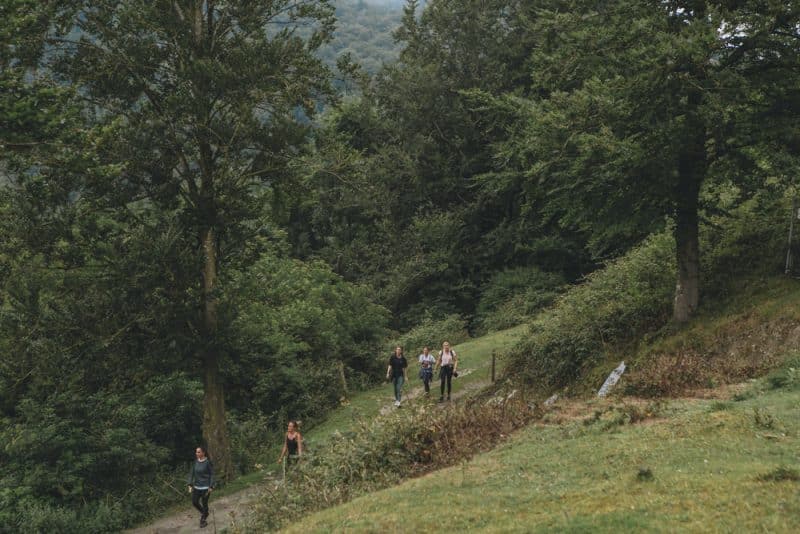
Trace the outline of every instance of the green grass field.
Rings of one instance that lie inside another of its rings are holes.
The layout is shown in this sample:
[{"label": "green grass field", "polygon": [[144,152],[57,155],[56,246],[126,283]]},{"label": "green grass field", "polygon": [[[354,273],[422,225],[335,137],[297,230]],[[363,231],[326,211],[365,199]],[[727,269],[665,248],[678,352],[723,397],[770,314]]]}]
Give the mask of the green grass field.
[{"label": "green grass field", "polygon": [[[755,394],[741,395],[742,401],[683,399],[662,404],[656,417],[637,424],[621,424],[602,415],[587,424],[585,416],[555,424],[535,424],[509,438],[502,446],[455,467],[448,468],[299,520],[286,530],[290,532],[399,532],[478,530],[492,532],[597,532],[638,531],[661,532],[800,532],[800,389],[760,391],[762,382],[749,386]],[[614,401],[590,401],[576,411],[588,415]]]}]

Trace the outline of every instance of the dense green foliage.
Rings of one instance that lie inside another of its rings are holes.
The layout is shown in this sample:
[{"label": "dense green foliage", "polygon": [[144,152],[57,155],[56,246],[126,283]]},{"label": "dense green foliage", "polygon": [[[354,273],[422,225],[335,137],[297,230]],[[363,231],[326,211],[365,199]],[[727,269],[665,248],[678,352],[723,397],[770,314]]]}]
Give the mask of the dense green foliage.
[{"label": "dense green foliage", "polygon": [[[173,479],[196,443],[207,440],[223,479],[251,468],[289,417],[315,422],[348,394],[381,376],[387,347],[400,343],[410,356],[422,348],[533,320],[530,333],[513,355],[511,367],[528,383],[560,389],[603,360],[606,348],[629,344],[670,324],[703,310],[703,298],[723,299],[737,280],[781,271],[790,198],[795,193],[800,133],[800,10],[792,3],[763,1],[442,0],[394,2],[137,0],[107,2],[8,0],[0,5],[0,437],[0,529],[75,532],[118,530],[176,498],[163,480]],[[144,485],[141,500],[125,498]],[[389,441],[371,451],[387,454]]]},{"label": "dense green foliage", "polygon": [[340,0],[336,3],[336,30],[331,42],[320,49],[319,56],[331,66],[336,65],[338,59],[344,54],[348,54],[351,60],[367,73],[374,76],[383,66],[397,60],[398,50],[393,37],[393,32],[399,25],[402,12],[399,5],[392,5],[388,3],[376,3],[363,0]]},{"label": "dense green foliage", "polygon": [[[608,250],[634,242],[663,225],[668,215],[676,241],[677,281],[674,304],[674,319],[685,322],[699,305],[701,255],[699,251],[698,226],[702,209],[714,208],[702,202],[701,191],[707,183],[739,183],[741,195],[763,186],[768,179],[785,178],[781,168],[793,150],[793,140],[775,152],[775,139],[797,139],[797,128],[787,123],[786,103],[797,99],[797,42],[789,28],[800,14],[793,6],[764,5],[760,21],[752,20],[752,6],[742,3],[636,1],[607,3],[591,1],[543,2],[539,11],[527,23],[529,32],[539,38],[538,46],[530,53],[528,65],[537,75],[529,86],[527,99],[512,91],[505,103],[498,104],[499,112],[518,116],[518,122],[509,124],[509,139],[497,144],[500,167],[520,169],[526,177],[523,187],[546,190],[548,210],[566,225],[580,228],[591,234],[593,247]],[[737,27],[735,32],[719,31],[726,27]],[[770,77],[769,88],[764,87],[764,76]]]},{"label": "dense green foliage", "polygon": [[[512,372],[547,390],[566,387],[577,381],[616,351],[630,343],[636,344],[643,336],[657,332],[667,325],[675,266],[673,254],[674,242],[668,232],[662,232],[653,236],[604,268],[589,275],[583,283],[571,289],[558,300],[553,308],[542,313],[534,320],[527,338],[512,354]],[[781,236],[775,230],[785,218],[787,203],[785,198],[768,195],[757,197],[726,215],[715,217],[713,225],[703,226],[703,253],[707,259],[703,273],[709,292],[718,303],[749,277],[770,276],[780,272],[780,259],[784,244]]]},{"label": "dense green foliage", "polygon": [[[523,188],[503,189],[482,182],[481,176],[494,170],[492,144],[503,131],[483,121],[465,90],[477,88],[491,92],[511,91],[531,75],[524,63],[530,39],[516,19],[522,15],[518,3],[457,1],[432,2],[419,14],[416,1],[408,3],[401,28],[395,33],[404,46],[397,64],[388,67],[365,88],[362,98],[346,101],[331,114],[318,136],[318,152],[329,166],[313,168],[308,178],[309,197],[296,208],[290,232],[298,255],[325,258],[344,278],[368,282],[393,313],[396,329],[412,327],[427,310],[435,317],[454,313],[473,316],[483,288],[497,271],[532,265],[570,281],[594,266],[579,232],[564,228],[519,201]],[[522,173],[505,173],[508,181]]]},{"label": "dense green foliage", "polygon": [[[320,414],[322,409],[337,405],[348,387],[357,389],[370,382],[380,371],[374,360],[376,349],[383,338],[387,312],[373,302],[366,289],[345,282],[323,262],[307,263],[283,257],[264,256],[247,270],[236,274],[231,281],[232,288],[225,307],[236,312],[229,330],[230,361],[224,366],[231,404],[237,408],[271,415],[268,427],[280,427],[287,417],[303,419]],[[340,381],[340,366],[345,375],[346,385]]]},{"label": "dense green foliage", "polygon": [[531,318],[543,308],[551,304],[559,293],[564,289],[566,281],[560,275],[543,271],[536,267],[519,267],[498,272],[485,284],[481,291],[481,296],[475,311],[476,320],[484,331],[493,331],[508,328],[522,323]]},{"label": "dense green foliage", "polygon": [[391,354],[397,345],[404,349],[406,356],[415,361],[417,356],[422,353],[423,349],[426,345],[435,356],[441,348],[444,341],[448,341],[453,346],[469,339],[466,320],[459,315],[453,314],[438,320],[433,319],[430,315],[426,315],[416,326],[390,342],[387,347],[387,354]]},{"label": "dense green foliage", "polygon": [[[203,3],[154,4],[136,1],[99,5],[88,12],[79,4],[4,3],[3,42],[3,74],[1,141],[12,150],[3,160],[0,314],[0,400],[3,440],[2,525],[12,530],[78,532],[115,531],[175,498],[168,484],[202,437],[209,442],[220,477],[252,465],[233,465],[227,446],[223,390],[228,392],[227,406],[249,420],[261,417],[274,429],[288,416],[318,416],[338,400],[338,384],[326,379],[336,362],[355,388],[363,384],[384,333],[385,313],[367,293],[318,264],[307,265],[285,258],[279,229],[282,198],[291,194],[292,176],[285,159],[302,147],[310,125],[298,119],[298,104],[313,112],[310,98],[328,91],[328,73],[311,53],[325,41],[331,22],[329,6],[277,2],[273,14],[244,1],[237,10],[220,12]],[[305,41],[294,36],[290,27],[272,36],[262,26],[279,12],[290,21],[319,20],[323,25]],[[218,35],[184,33],[187,14],[202,14],[208,27],[229,28]],[[62,83],[25,69],[33,64]],[[215,40],[208,48],[189,37]],[[251,57],[272,57],[254,67]],[[141,486],[134,503],[125,497]]]}]

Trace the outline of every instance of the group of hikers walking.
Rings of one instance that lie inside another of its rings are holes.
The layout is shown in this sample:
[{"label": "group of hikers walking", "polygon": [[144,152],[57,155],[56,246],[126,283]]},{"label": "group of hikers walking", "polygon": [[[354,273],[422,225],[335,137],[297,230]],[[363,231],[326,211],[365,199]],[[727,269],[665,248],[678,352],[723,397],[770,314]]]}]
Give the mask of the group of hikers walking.
[{"label": "group of hikers walking", "polygon": [[[430,386],[435,370],[439,369],[440,391],[439,402],[445,401],[445,389],[446,391],[446,399],[450,400],[452,385],[452,378],[457,376],[458,357],[456,353],[450,346],[449,342],[445,341],[442,346],[442,350],[438,352],[437,358],[432,355],[428,346],[424,347],[422,353],[418,356],[419,372],[419,377],[423,382],[426,396],[430,393]],[[389,359],[386,375],[386,379],[392,381],[395,399],[394,404],[397,408],[401,405],[403,384],[407,382],[407,375],[408,363],[405,357],[401,346],[397,346]]]},{"label": "group of hikers walking", "polygon": [[[457,377],[458,356],[446,340],[435,358],[431,353],[429,347],[425,346],[418,357],[419,377],[423,382],[425,394],[430,394],[430,387],[435,371],[439,369],[440,393],[439,401],[450,400],[453,377]],[[209,514],[209,497],[214,488],[215,482],[212,463],[204,446],[198,446],[195,451],[195,459],[191,467],[187,481],[188,489],[192,496],[192,504],[201,513],[199,527],[206,527]],[[395,406],[401,406],[402,387],[407,381],[408,364],[401,346],[397,346],[389,361],[386,376],[387,380],[391,379],[394,386]],[[289,465],[296,464],[303,453],[303,438],[299,431],[298,421],[288,421],[283,447],[278,459],[279,464],[285,461]]]}]

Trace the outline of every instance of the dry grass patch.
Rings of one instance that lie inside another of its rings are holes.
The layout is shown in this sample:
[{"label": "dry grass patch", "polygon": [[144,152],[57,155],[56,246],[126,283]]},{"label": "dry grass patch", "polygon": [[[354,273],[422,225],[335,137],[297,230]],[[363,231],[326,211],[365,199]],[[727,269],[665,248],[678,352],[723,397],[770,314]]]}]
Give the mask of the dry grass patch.
[{"label": "dry grass patch", "polygon": [[[789,309],[787,313],[769,318],[764,310],[754,310],[742,315],[699,324],[638,355],[630,372],[624,377],[620,384],[626,393],[652,397],[668,397],[710,395],[709,391],[714,391],[713,395],[724,394],[717,387],[723,384],[736,384],[760,376],[780,366],[790,353],[800,350],[800,326],[794,317],[795,310]],[[800,302],[793,302],[797,307]]]}]

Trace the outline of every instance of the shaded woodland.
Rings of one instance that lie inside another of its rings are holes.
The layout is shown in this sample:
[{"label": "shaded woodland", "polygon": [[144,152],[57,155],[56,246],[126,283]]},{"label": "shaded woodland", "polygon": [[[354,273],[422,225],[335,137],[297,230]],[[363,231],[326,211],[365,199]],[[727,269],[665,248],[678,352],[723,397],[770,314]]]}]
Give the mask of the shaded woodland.
[{"label": "shaded woodland", "polygon": [[[743,1],[444,0],[406,1],[400,11],[363,2],[138,0],[92,2],[7,0],[0,7],[0,438],[0,523],[13,531],[112,532],[139,521],[176,498],[155,490],[130,499],[136,488],[178,476],[196,442],[207,442],[223,481],[252,469],[253,451],[272,442],[289,417],[314,422],[341,401],[344,391],[366,387],[380,378],[388,340],[414,332],[479,334],[524,323],[604,264],[655,239],[667,249],[672,290],[649,309],[653,323],[682,325],[704,307],[704,295],[720,286],[703,278],[703,228],[722,214],[746,208],[756,215],[785,212],[786,199],[796,194],[800,129],[800,7],[788,2]],[[530,385],[562,386],[574,377],[588,351],[571,349],[553,353],[557,374],[523,373]],[[541,370],[534,349],[516,355],[518,366]],[[784,268],[780,257],[764,261],[773,272]]]}]

